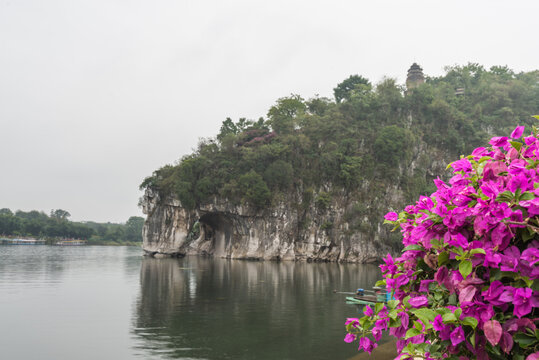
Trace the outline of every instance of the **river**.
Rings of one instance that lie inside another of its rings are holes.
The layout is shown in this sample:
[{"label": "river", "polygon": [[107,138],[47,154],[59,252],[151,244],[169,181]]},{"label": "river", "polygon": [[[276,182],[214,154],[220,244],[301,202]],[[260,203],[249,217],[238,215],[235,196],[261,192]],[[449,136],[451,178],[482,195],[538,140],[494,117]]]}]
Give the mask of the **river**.
[{"label": "river", "polygon": [[375,265],[322,263],[264,262],[188,257],[180,259],[155,259],[141,257],[141,249],[132,247],[79,246],[69,247],[38,245],[0,245],[0,358],[13,360],[156,359],[347,359],[358,353],[354,346],[343,342],[345,317],[357,316],[358,308],[354,305],[345,305],[344,294],[335,294],[332,290],[351,291],[358,287],[371,287],[381,275]]}]

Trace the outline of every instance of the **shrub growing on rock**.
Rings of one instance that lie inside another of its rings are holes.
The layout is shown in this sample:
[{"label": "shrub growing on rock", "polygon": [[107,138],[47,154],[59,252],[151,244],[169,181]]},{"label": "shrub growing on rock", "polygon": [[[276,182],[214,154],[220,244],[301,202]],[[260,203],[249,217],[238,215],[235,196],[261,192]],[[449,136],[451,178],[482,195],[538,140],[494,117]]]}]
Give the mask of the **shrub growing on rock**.
[{"label": "shrub growing on rock", "polygon": [[386,330],[397,339],[398,358],[445,359],[506,359],[539,360],[539,309],[539,172],[539,148],[538,129],[533,128],[531,136],[522,137],[524,126],[518,126],[509,137],[495,137],[490,140],[490,147],[475,149],[472,154],[450,164],[454,174],[447,184],[440,179],[434,180],[437,190],[430,196],[421,196],[415,205],[407,206],[401,213],[390,212],[385,216],[386,222],[401,230],[405,248],[400,257],[394,259],[389,253],[381,266],[384,279],[377,284],[384,285],[394,295],[394,300],[365,307],[363,318],[347,318],[345,342],[359,342],[359,348],[370,353]]}]

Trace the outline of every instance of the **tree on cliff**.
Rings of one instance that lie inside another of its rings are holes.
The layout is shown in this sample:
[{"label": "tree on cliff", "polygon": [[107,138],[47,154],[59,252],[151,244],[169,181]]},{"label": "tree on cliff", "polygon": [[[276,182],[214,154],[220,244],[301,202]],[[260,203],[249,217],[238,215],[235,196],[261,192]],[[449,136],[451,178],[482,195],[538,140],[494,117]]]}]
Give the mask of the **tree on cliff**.
[{"label": "tree on cliff", "polygon": [[268,112],[268,123],[277,134],[285,134],[290,133],[294,130],[297,123],[296,119],[306,111],[306,106],[304,100],[301,96],[292,94],[291,96],[278,99],[276,105],[272,106]]},{"label": "tree on cliff", "polygon": [[354,92],[361,93],[368,93],[372,88],[371,84],[369,80],[359,75],[352,75],[346,79],[342,82],[338,84],[336,88],[334,88],[334,96],[337,103],[339,103],[344,100],[349,100]]}]

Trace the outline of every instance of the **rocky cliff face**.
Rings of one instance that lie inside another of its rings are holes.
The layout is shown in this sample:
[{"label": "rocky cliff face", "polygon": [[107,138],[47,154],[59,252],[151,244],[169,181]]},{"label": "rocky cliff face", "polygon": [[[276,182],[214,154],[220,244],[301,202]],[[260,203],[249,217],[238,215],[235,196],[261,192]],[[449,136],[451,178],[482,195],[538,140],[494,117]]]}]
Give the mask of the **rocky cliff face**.
[{"label": "rocky cliff face", "polygon": [[372,238],[359,232],[349,232],[349,225],[344,218],[344,207],[340,208],[333,206],[322,212],[313,205],[306,208],[297,208],[283,205],[260,211],[256,211],[250,207],[229,205],[224,199],[215,198],[213,202],[201,205],[193,210],[184,209],[178,200],[171,198],[161,199],[157,193],[147,190],[143,199],[143,210],[147,217],[143,230],[143,249],[150,256],[182,256],[188,254],[209,255],[237,259],[362,262],[360,263],[376,262],[391,249],[381,241],[382,230]]}]

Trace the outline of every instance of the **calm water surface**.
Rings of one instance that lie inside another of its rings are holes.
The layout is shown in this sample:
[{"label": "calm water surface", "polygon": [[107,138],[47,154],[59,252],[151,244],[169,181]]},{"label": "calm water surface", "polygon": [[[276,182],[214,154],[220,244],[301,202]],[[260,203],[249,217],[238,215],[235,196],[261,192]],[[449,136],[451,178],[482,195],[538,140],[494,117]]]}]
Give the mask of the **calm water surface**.
[{"label": "calm water surface", "polygon": [[345,295],[333,293],[333,289],[351,291],[358,287],[370,287],[380,276],[376,266],[355,265],[259,262],[189,257],[181,259],[160,259],[142,258],[140,249],[131,247],[0,246],[0,358],[21,360],[32,359],[115,359],[347,359],[357,353],[354,346],[343,343],[345,318],[357,315],[358,307],[344,303]]}]

